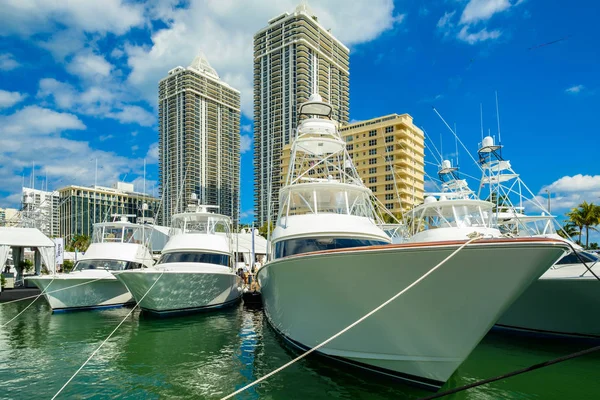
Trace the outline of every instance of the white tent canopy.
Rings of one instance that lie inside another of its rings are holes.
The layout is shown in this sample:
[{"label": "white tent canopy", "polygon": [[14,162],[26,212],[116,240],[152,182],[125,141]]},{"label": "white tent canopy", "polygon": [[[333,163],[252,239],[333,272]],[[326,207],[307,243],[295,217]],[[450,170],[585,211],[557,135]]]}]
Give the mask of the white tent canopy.
[{"label": "white tent canopy", "polygon": [[[32,248],[37,248],[42,258],[44,263],[50,271],[54,271],[55,267],[55,243],[38,229],[32,228],[0,227],[0,266],[3,267],[8,257],[10,247],[19,249],[18,254],[22,254],[20,249],[25,247]],[[18,260],[14,260],[16,266]]]}]

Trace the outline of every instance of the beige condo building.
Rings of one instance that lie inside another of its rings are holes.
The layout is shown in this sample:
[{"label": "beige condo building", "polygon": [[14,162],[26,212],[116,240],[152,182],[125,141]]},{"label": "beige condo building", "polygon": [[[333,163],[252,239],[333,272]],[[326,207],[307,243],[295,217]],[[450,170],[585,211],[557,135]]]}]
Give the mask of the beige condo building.
[{"label": "beige condo building", "polygon": [[239,220],[240,162],[240,92],[221,80],[203,55],[198,55],[187,69],[180,66],[168,71],[168,76],[159,82],[159,114],[158,119],[159,129],[159,183],[162,196],[161,221],[164,225],[168,225],[173,214],[184,211],[194,193],[201,204],[219,206],[219,213],[229,216],[234,221]]},{"label": "beige condo building", "polygon": [[297,113],[299,105],[307,100],[312,93],[318,92],[324,100],[333,106],[333,119],[341,123],[348,122],[349,106],[349,49],[320,24],[318,19],[306,4],[301,4],[291,13],[284,13],[269,20],[267,26],[256,33],[254,37],[254,135],[255,217],[260,226],[269,219],[269,213],[273,221],[277,217],[280,182],[279,177],[281,153],[284,146],[289,145],[295,136],[298,119]]},{"label": "beige condo building", "polygon": [[[349,124],[339,129],[340,134],[347,144],[347,150],[363,182],[389,211],[396,215],[400,214],[423,202],[424,194],[424,132],[414,125],[412,117],[407,114],[393,114],[381,117]],[[287,177],[290,161],[291,145],[286,145],[282,153],[279,181],[282,186]]]}]

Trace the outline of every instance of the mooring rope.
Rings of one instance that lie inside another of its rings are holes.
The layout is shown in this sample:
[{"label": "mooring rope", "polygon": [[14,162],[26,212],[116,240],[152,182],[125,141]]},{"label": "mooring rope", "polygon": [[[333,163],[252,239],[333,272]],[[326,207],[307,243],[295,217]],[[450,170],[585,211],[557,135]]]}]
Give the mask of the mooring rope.
[{"label": "mooring rope", "polygon": [[79,368],[59,390],[52,398],[51,400],[57,399],[57,397],[68,385],[87,364],[112,336],[125,321],[135,310],[163,275],[165,271],[163,270],[144,295],[140,299],[136,304],[114,329],[108,336],[94,351],[88,358]]},{"label": "mooring rope", "polygon": [[486,384],[532,371],[568,360],[595,352],[600,350],[600,346],[596,346],[591,348],[574,353],[554,359],[536,364],[525,368],[514,371],[495,377],[486,379],[470,384],[435,394],[427,397],[421,398],[418,400],[431,400],[440,398]]},{"label": "mooring rope", "polygon": [[464,243],[439,263],[423,275],[408,286],[374,309],[343,329],[319,344],[292,360],[271,372],[256,380],[236,391],[222,398],[221,400],[227,400],[258,384],[307,356],[330,342],[365,320],[402,295],[415,286],[453,257],[460,251],[468,245],[482,237],[483,236],[475,236]]},{"label": "mooring rope", "polygon": [[[84,282],[67,287],[47,292],[43,292],[37,295],[34,295],[14,300],[1,303],[0,304],[1,305],[3,305],[22,301],[33,298],[38,298],[43,294],[50,294],[58,292],[80,286],[88,284],[95,282],[99,280],[106,279],[106,277],[101,277],[90,281]],[[53,278],[51,282],[52,282],[57,278]]]},{"label": "mooring rope", "polygon": [[30,296],[36,298],[22,310],[15,316],[1,326],[3,328],[22,314],[33,304],[37,301],[38,298],[45,294],[45,290],[49,288],[50,286],[54,281],[54,279],[53,278],[46,288],[39,294],[35,296]]}]

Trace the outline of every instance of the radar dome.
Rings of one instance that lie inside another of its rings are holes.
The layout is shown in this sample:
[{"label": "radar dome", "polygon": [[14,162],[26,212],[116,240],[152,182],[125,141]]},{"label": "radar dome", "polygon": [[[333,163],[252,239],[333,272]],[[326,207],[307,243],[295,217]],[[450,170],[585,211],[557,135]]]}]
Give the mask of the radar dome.
[{"label": "radar dome", "polygon": [[489,147],[494,146],[494,140],[491,136],[487,136],[483,139],[482,143],[482,147]]},{"label": "radar dome", "polygon": [[424,200],[424,204],[429,204],[434,203],[438,200],[433,196],[427,196]]}]

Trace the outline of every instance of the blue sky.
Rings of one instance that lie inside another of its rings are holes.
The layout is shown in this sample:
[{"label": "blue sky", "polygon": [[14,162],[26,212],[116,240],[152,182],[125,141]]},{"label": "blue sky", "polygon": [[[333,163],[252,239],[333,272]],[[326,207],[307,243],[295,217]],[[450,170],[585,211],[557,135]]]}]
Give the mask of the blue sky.
[{"label": "blue sky", "polygon": [[[600,13],[600,6],[594,2],[567,5],[559,1],[514,0],[366,1],[308,1],[323,25],[350,47],[350,118],[355,121],[392,113],[411,113],[416,124],[427,131],[438,147],[442,141],[445,157],[455,158],[454,141],[432,109],[434,105],[451,125],[455,124],[462,141],[475,153],[480,139],[479,105],[483,104],[484,128],[496,134],[494,91],[498,91],[504,153],[531,189],[543,197],[547,187],[553,194],[553,211],[560,215],[584,199],[600,204],[600,166],[595,156],[600,149],[600,134],[596,117],[600,103],[600,57],[596,16]],[[72,183],[92,185],[95,177],[94,168],[98,158],[98,184],[109,185],[118,179],[133,182],[140,191],[144,160],[147,164],[147,190],[157,187],[156,119],[157,83],[173,66],[186,65],[202,50],[223,79],[242,91],[242,209],[245,222],[252,220],[252,35],[273,16],[294,9],[297,1],[154,1],[52,2],[48,1],[3,1],[0,28],[0,206],[18,206],[21,181],[30,184],[32,165],[35,161],[36,187],[42,187],[47,173],[50,190]],[[469,175],[480,175],[463,150],[458,151],[462,170]],[[436,167],[428,164],[428,173],[435,176]],[[435,161],[428,151],[426,161]]]}]

